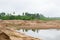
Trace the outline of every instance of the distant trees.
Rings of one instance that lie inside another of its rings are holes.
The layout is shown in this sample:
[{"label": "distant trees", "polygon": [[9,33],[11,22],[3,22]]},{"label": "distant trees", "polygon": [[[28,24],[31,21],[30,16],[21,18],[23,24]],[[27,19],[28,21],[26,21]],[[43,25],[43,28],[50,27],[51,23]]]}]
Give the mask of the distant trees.
[{"label": "distant trees", "polygon": [[5,16],[5,12],[2,12],[1,14],[0,12],[0,16]]},{"label": "distant trees", "polygon": [[[23,13],[21,14],[23,15],[18,15],[6,14],[5,12],[1,12],[3,13],[0,13],[0,19],[5,20],[15,20],[13,19],[18,20],[41,20],[39,19],[44,20],[45,20],[46,17],[43,15],[38,13],[36,14],[32,14],[27,12]],[[15,12],[12,13],[15,14]]]},{"label": "distant trees", "polygon": [[1,12],[0,15],[0,19],[1,19],[5,16],[5,12]]}]

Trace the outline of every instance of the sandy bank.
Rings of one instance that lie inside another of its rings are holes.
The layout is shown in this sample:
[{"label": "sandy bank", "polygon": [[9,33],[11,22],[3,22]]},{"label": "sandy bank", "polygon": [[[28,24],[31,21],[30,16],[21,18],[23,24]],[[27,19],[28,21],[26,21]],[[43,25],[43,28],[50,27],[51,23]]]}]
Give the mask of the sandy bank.
[{"label": "sandy bank", "polygon": [[4,27],[6,28],[2,27],[0,27],[0,40],[40,40],[40,39],[29,36],[22,33],[19,33],[12,29],[8,28]]},{"label": "sandy bank", "polygon": [[31,19],[31,21],[25,20],[0,20],[0,26],[9,27],[17,29],[15,28],[20,29],[20,28],[29,29],[35,29],[36,28],[40,29],[43,28],[41,29],[53,28],[60,28],[60,20],[58,20],[46,21],[36,20],[32,21]]}]

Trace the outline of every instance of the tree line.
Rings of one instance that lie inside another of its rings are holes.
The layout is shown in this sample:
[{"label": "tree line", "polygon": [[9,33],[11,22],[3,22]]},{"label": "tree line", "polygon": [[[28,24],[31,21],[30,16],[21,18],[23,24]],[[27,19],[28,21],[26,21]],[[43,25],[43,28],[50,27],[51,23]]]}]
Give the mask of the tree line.
[{"label": "tree line", "polygon": [[[5,12],[1,12],[0,15],[0,19],[5,20],[46,20],[47,18],[43,15],[38,13],[34,14],[33,14],[26,12],[21,14],[23,15],[13,15],[9,13],[7,15]],[[12,13],[15,14],[15,12]]]}]

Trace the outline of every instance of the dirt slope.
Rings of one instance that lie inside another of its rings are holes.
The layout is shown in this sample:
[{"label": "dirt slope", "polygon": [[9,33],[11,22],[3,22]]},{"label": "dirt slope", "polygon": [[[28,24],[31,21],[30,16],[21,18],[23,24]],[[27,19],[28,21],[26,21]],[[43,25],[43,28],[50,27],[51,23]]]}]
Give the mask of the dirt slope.
[{"label": "dirt slope", "polygon": [[8,28],[0,27],[0,40],[40,40],[40,39],[29,36],[22,33],[19,33],[12,29]]}]

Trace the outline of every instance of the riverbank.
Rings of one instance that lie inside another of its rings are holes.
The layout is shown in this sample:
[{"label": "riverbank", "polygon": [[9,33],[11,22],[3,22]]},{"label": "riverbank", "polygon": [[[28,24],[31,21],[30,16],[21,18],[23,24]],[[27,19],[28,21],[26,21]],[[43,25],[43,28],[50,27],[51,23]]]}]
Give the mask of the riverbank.
[{"label": "riverbank", "polygon": [[0,26],[13,28],[16,29],[52,29],[50,28],[55,29],[59,29],[60,27],[60,20],[54,20],[48,21],[36,20],[0,20]]},{"label": "riverbank", "polygon": [[25,33],[18,32],[13,29],[8,28],[4,27],[6,28],[3,27],[0,27],[0,40],[40,40],[40,39],[29,36],[24,34]]}]

